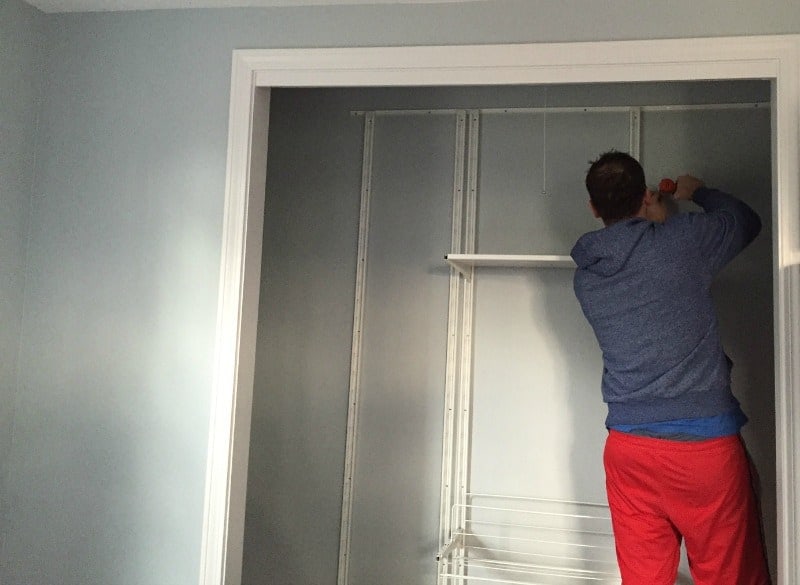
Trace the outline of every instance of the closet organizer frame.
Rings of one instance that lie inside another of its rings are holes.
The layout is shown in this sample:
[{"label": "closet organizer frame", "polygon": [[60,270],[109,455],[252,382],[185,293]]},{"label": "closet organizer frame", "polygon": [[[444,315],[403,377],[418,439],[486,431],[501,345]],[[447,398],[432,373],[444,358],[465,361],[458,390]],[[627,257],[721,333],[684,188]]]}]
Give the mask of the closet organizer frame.
[{"label": "closet organizer frame", "polygon": [[338,585],[348,585],[354,480],[356,459],[362,339],[372,184],[372,159],[375,121],[378,116],[455,116],[455,151],[453,175],[451,251],[443,256],[450,267],[446,373],[445,378],[439,542],[434,558],[438,565],[437,585],[480,583],[498,583],[508,585],[536,585],[540,583],[617,585],[621,582],[616,565],[609,512],[606,504],[499,494],[485,494],[469,492],[469,472],[474,298],[474,281],[480,267],[515,269],[575,269],[570,255],[540,255],[479,254],[475,252],[480,128],[481,115],[622,112],[629,113],[629,152],[639,159],[642,112],[741,109],[770,109],[769,102],[690,105],[449,109],[409,109],[354,111],[350,114],[364,118],[362,173],[358,250],[340,539]]}]

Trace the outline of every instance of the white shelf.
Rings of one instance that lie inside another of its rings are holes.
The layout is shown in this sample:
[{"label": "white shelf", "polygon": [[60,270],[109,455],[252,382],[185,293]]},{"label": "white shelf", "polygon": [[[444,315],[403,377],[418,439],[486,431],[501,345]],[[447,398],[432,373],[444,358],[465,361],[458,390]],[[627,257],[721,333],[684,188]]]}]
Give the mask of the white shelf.
[{"label": "white shelf", "polygon": [[444,259],[452,266],[468,277],[472,267],[494,267],[517,268],[575,268],[575,263],[569,255],[514,255],[492,254],[447,254]]},{"label": "white shelf", "polygon": [[621,581],[616,556],[608,505],[510,496],[469,494],[462,512],[456,515],[464,518],[462,525],[456,529],[437,557],[441,582],[445,585],[479,585],[487,582],[510,585],[589,585],[620,585]]}]

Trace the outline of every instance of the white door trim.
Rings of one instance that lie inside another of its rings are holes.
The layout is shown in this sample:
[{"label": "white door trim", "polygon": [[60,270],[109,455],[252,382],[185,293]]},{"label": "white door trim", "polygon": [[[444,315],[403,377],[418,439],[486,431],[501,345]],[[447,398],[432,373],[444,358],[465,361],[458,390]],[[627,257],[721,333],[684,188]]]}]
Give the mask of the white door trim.
[{"label": "white door trim", "polygon": [[221,266],[200,577],[200,585],[240,585],[250,425],[266,175],[269,96],[270,87],[332,87],[531,84],[742,79],[766,79],[773,80],[773,180],[776,377],[776,432],[778,527],[778,585],[800,583],[799,499],[800,455],[800,377],[800,35],[576,43],[317,49],[244,50],[233,53],[228,151]]}]

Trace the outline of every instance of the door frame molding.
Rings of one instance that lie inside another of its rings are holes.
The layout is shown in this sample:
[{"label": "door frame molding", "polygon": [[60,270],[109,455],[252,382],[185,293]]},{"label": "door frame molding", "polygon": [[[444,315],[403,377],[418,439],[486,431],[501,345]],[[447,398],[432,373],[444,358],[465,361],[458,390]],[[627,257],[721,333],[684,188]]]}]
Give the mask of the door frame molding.
[{"label": "door frame molding", "polygon": [[200,573],[200,585],[239,585],[241,578],[244,522],[265,196],[270,87],[341,87],[546,84],[747,79],[764,79],[772,81],[773,243],[778,552],[778,585],[800,584],[800,516],[800,419],[791,415],[800,412],[800,35],[535,44],[240,50],[233,51],[224,215]]}]

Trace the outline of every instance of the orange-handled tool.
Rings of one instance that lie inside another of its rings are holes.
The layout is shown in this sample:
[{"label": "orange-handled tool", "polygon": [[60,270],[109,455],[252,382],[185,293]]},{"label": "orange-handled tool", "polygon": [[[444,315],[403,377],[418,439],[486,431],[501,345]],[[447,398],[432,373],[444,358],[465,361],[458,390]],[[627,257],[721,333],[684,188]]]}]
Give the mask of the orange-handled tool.
[{"label": "orange-handled tool", "polygon": [[677,189],[677,184],[673,179],[667,178],[663,178],[660,182],[658,187],[659,192],[669,194],[671,195],[675,193]]}]

